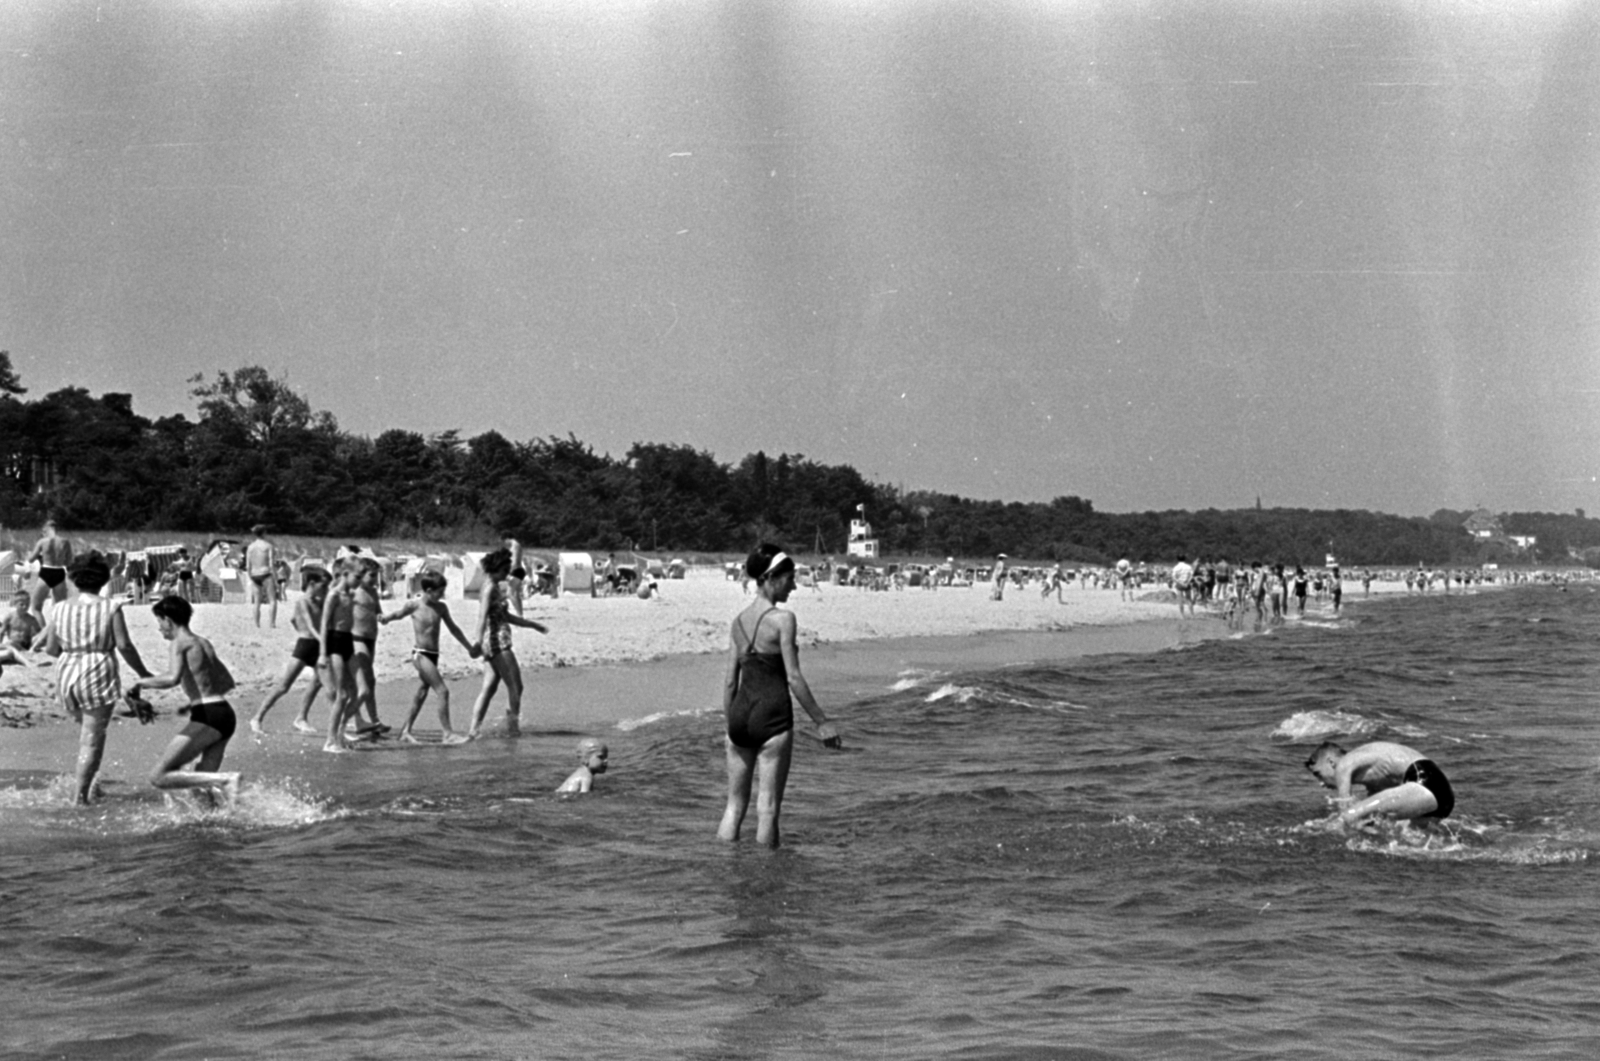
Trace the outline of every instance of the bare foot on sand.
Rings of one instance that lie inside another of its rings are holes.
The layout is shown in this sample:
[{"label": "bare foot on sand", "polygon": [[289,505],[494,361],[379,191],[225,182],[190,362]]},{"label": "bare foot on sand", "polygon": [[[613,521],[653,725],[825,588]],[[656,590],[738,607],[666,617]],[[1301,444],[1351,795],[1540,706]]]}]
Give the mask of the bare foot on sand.
[{"label": "bare foot on sand", "polygon": [[293,725],[294,729],[302,733],[315,734],[321,732],[306,719],[296,719]]}]

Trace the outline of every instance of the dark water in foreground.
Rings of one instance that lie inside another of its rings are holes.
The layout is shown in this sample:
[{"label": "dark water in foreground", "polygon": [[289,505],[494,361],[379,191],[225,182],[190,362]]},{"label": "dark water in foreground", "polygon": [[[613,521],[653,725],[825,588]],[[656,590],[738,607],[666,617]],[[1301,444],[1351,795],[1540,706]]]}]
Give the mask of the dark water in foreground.
[{"label": "dark water in foreground", "polygon": [[[1593,1057],[1600,1038],[1600,918],[1593,853],[1600,849],[1600,725],[1595,721],[1600,594],[1532,590],[1353,604],[1337,622],[1320,615],[1261,636],[1209,641],[1178,651],[968,672],[884,673],[879,693],[832,706],[852,745],[839,755],[802,740],[791,781],[782,852],[714,841],[723,778],[717,717],[673,717],[610,734],[614,767],[592,798],[563,802],[550,795],[570,735],[371,755],[313,781],[257,776],[234,813],[206,816],[118,784],[92,813],[66,807],[61,782],[0,776],[0,1057],[624,1058],[1106,1058]],[[1346,837],[1315,828],[1327,801],[1299,762],[1323,736],[1396,738],[1441,763],[1458,790],[1457,816],[1427,832],[1398,826]]]}]

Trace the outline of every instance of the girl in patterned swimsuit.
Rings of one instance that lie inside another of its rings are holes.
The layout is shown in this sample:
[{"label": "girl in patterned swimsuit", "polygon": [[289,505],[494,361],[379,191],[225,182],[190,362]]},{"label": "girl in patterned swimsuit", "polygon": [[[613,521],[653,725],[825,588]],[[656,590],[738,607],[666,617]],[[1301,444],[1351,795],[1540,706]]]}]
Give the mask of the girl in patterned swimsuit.
[{"label": "girl in patterned swimsuit", "polygon": [[542,624],[511,612],[505,581],[511,572],[511,556],[507,549],[501,548],[485,556],[479,563],[488,580],[481,591],[476,643],[484,658],[483,683],[475,703],[468,738],[479,736],[491,700],[503,681],[507,691],[508,701],[506,718],[508,736],[520,735],[520,710],[523,688],[520,667],[512,646],[511,626],[521,626],[546,634],[548,629]]},{"label": "girl in patterned swimsuit", "polygon": [[719,839],[737,841],[759,763],[760,785],[757,796],[757,842],[772,848],[779,845],[778,821],[792,751],[793,727],[791,692],[815,723],[825,747],[838,749],[842,740],[816,702],[800,670],[795,638],[797,623],[793,613],[778,608],[789,596],[795,585],[795,564],[777,545],[763,544],[747,558],[745,573],[757,583],[757,599],[733,621],[730,637],[730,659],[724,691],[728,801],[718,832]]}]

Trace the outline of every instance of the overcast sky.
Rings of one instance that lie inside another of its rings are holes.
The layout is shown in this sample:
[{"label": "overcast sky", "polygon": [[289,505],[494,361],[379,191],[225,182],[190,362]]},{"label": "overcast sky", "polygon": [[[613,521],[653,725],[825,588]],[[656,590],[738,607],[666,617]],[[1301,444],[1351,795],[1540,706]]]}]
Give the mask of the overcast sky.
[{"label": "overcast sky", "polygon": [[259,363],[357,433],[497,430],[515,440],[569,433],[618,457],[635,441],[686,443],[730,462],[758,449],[853,465],[874,480],[983,498],[1036,501],[1073,493],[1109,510],[1292,505],[1426,514],[1437,508],[1600,510],[1600,5],[1574,3],[702,2],[437,3],[9,2],[0,23],[0,339],[34,398],[66,385],[131,393],[141,414],[194,413],[187,377]]}]

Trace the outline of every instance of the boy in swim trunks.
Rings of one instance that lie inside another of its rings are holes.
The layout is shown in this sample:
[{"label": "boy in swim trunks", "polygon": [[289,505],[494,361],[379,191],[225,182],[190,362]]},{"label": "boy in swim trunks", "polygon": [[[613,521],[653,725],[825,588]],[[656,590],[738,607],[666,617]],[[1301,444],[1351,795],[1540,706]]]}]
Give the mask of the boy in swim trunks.
[{"label": "boy in swim trunks", "polygon": [[451,727],[449,712],[450,692],[438,669],[440,626],[444,625],[474,660],[481,656],[481,650],[467,639],[454,620],[442,598],[447,583],[443,575],[435,571],[426,571],[419,580],[421,595],[409,601],[398,610],[381,616],[377,622],[384,624],[411,616],[413,623],[415,645],[411,657],[419,677],[419,684],[410,710],[398,734],[399,740],[419,744],[412,732],[413,724],[431,691],[438,695],[438,715],[443,745],[465,744],[469,738]]},{"label": "boy in swim trunks", "polygon": [[[1304,764],[1324,785],[1336,789],[1340,824],[1353,825],[1374,814],[1406,819],[1432,818],[1443,819],[1449,815],[1455,803],[1451,785],[1437,764],[1407,746],[1381,741],[1370,742],[1347,751],[1332,741],[1322,743]],[[1367,798],[1352,803],[1351,787],[1356,783],[1365,787]]]},{"label": "boy in swim trunks", "polygon": [[251,528],[254,538],[247,547],[245,571],[250,583],[250,594],[253,606],[253,616],[256,627],[260,628],[261,606],[264,595],[269,605],[269,625],[275,629],[278,599],[278,587],[275,571],[275,552],[272,543],[265,538],[266,526],[259,524]]},{"label": "boy in swim trunks", "polygon": [[355,560],[336,561],[334,579],[324,606],[320,630],[321,654],[327,665],[331,683],[330,694],[333,699],[328,736],[323,751],[342,752],[349,750],[343,734],[346,719],[352,708],[353,694],[353,665],[354,645],[351,629],[354,590],[361,577],[360,566]]},{"label": "boy in swim trunks", "polygon": [[380,723],[376,707],[374,655],[382,605],[377,590],[380,565],[370,557],[361,557],[356,562],[360,564],[358,578],[352,594],[351,635],[353,646],[352,662],[357,694],[354,715],[359,716],[361,705],[365,705],[369,721],[361,730],[379,735],[389,730]]},{"label": "boy in swim trunks", "polygon": [[337,699],[331,679],[324,684],[323,677],[326,664],[321,658],[321,643],[318,636],[330,581],[329,573],[319,568],[307,568],[305,576],[306,592],[295,604],[291,621],[298,637],[278,684],[262,703],[249,723],[252,734],[264,734],[263,721],[268,710],[289,691],[303,669],[311,668],[313,678],[293,727],[299,732],[315,734],[318,730],[309,722],[309,712],[318,694],[326,684],[332,698]]},{"label": "boy in swim trunks", "polygon": [[585,738],[576,746],[580,766],[556,789],[556,793],[565,795],[590,793],[592,787],[594,776],[606,772],[608,764],[608,749],[604,743],[595,738]]},{"label": "boy in swim trunks", "polygon": [[[231,803],[236,796],[240,774],[218,772],[228,743],[236,728],[236,715],[225,696],[234,688],[235,680],[217,656],[211,642],[188,629],[194,608],[181,597],[166,597],[152,605],[161,635],[170,642],[168,673],[140,678],[131,688],[130,697],[142,688],[159,689],[181,686],[190,701],[185,710],[189,721],[168,747],[151,776],[151,784],[160,789],[191,789],[204,793],[214,806],[219,792]],[[194,770],[184,768],[198,759]]]}]

